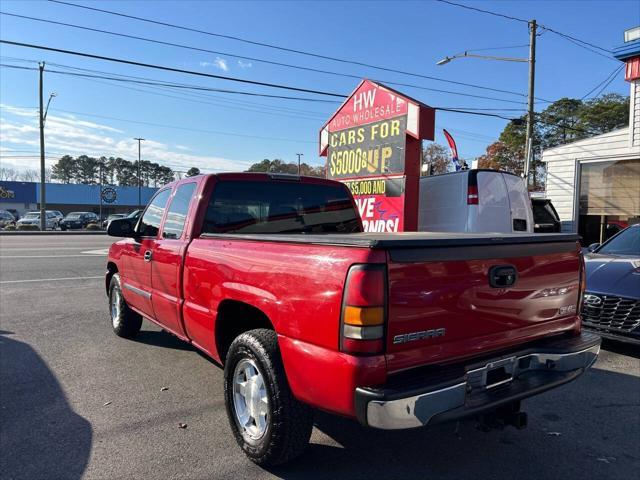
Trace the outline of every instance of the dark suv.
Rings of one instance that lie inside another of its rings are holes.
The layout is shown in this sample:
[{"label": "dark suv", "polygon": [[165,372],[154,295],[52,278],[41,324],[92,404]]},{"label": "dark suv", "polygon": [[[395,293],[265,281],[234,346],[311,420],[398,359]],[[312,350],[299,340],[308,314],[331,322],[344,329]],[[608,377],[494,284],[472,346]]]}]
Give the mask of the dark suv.
[{"label": "dark suv", "polygon": [[62,230],[80,229],[84,229],[88,224],[93,223],[99,224],[99,220],[96,214],[92,212],[71,212],[64,217],[64,219],[60,222],[60,226]]},{"label": "dark suv", "polygon": [[532,198],[531,200],[534,219],[534,233],[559,233],[561,230],[561,222],[551,200],[542,198]]}]

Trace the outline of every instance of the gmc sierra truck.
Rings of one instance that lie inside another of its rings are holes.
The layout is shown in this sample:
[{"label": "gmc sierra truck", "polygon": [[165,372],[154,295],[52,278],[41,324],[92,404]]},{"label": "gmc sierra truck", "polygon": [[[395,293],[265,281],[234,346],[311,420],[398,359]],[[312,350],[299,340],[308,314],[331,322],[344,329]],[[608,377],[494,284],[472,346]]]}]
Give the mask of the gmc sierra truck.
[{"label": "gmc sierra truck", "polygon": [[106,281],[113,330],[121,337],[132,338],[140,331],[143,317],[196,347],[224,366],[224,385],[227,414],[233,434],[248,458],[263,466],[284,463],[299,455],[308,443],[312,429],[314,408],[357,419],[362,425],[383,429],[408,429],[469,417],[483,419],[480,425],[525,426],[526,414],[520,410],[520,400],[572,381],[593,364],[599,352],[600,338],[582,331],[579,313],[585,285],[585,271],[577,235],[402,233],[364,233],[352,195],[343,184],[323,179],[247,173],[195,176],[167,185],[157,192],[138,220],[124,218],[111,221],[107,233],[124,238],[111,246],[108,257]]}]

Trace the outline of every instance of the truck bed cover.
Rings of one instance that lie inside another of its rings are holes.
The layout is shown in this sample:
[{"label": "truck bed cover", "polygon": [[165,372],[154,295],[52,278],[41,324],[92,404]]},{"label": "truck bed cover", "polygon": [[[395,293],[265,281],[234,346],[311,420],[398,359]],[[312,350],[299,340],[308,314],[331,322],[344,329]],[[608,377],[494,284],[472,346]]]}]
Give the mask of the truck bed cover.
[{"label": "truck bed cover", "polygon": [[396,233],[360,233],[338,234],[228,234],[204,233],[199,237],[204,238],[233,239],[251,241],[289,243],[328,245],[351,247],[361,247],[375,249],[411,249],[433,247],[456,247],[490,245],[496,246],[505,245],[575,242],[582,238],[576,234],[516,234],[482,233],[418,232],[400,232]]}]

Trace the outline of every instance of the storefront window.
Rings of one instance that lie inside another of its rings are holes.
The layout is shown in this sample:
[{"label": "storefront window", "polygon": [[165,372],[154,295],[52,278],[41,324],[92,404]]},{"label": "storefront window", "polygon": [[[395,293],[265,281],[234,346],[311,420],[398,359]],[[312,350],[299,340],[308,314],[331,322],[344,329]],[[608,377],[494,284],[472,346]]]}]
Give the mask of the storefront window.
[{"label": "storefront window", "polygon": [[640,222],[640,160],[624,160],[607,162],[581,163],[579,184],[580,188],[579,207],[579,225],[578,230],[583,239],[583,244],[587,245],[596,242],[602,242],[628,225]]}]

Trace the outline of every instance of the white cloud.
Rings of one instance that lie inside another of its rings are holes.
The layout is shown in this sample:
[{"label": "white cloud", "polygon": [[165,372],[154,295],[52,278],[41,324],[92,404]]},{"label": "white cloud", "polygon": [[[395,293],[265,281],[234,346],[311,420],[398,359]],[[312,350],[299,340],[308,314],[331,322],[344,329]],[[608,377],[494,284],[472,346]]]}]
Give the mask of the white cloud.
[{"label": "white cloud", "polygon": [[[47,156],[59,157],[65,154],[74,155],[84,154],[95,157],[106,156],[118,156],[130,160],[137,159],[138,143],[132,139],[135,135],[113,127],[79,119],[71,115],[61,116],[51,114],[47,117],[46,130],[46,148]],[[2,105],[3,116],[0,122],[0,151],[15,150],[25,150],[34,151],[34,158],[10,158],[5,156],[0,159],[3,166],[17,168],[37,168],[39,161],[35,153],[39,148],[39,132],[37,116],[33,111],[12,106]],[[170,145],[150,139],[142,142],[142,159],[168,166],[174,170],[186,170],[194,166],[199,168],[204,172],[237,171],[245,170],[251,165],[251,161],[241,161],[219,157],[189,153],[190,148],[182,145]],[[52,163],[56,160],[52,159],[48,163]]]},{"label": "white cloud", "polygon": [[213,62],[203,61],[200,62],[200,66],[203,67],[214,67],[224,71],[227,72],[229,69],[226,59],[217,56]]},{"label": "white cloud", "polygon": [[245,69],[253,67],[251,62],[246,62],[242,60],[238,60],[237,63],[240,68]]}]

